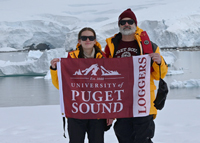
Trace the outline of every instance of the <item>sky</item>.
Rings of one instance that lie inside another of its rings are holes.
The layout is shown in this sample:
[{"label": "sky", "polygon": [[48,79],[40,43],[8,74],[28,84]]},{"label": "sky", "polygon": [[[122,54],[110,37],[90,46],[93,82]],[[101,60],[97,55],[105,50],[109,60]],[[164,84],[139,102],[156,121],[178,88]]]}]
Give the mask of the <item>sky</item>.
[{"label": "sky", "polygon": [[[135,13],[138,19],[138,25],[142,28],[147,31],[151,39],[161,47],[186,46],[196,46],[200,45],[200,39],[199,35],[200,31],[200,9],[199,0],[146,0],[140,1],[126,0],[122,1],[110,0],[102,0],[97,2],[89,0],[77,0],[73,1],[69,0],[37,0],[0,0],[0,47],[1,51],[10,51],[22,48],[33,43],[37,44],[42,42],[51,43],[52,47],[60,49],[47,51],[41,54],[40,52],[30,53],[27,60],[22,62],[13,62],[0,60],[0,74],[13,74],[20,74],[29,73],[28,69],[32,69],[31,73],[39,70],[42,75],[47,73],[49,66],[49,62],[53,57],[64,56],[63,48],[68,49],[73,48],[76,43],[76,39],[77,33],[82,27],[89,26],[95,29],[97,33],[98,39],[105,46],[105,38],[113,35],[118,32],[117,19],[120,13],[130,7]],[[0,126],[0,138],[2,143],[41,143],[45,142],[52,143],[63,143],[69,141],[63,137],[62,122],[59,105],[45,106],[13,107],[0,107],[0,114],[1,119]],[[156,126],[155,138],[152,140],[156,143],[200,143],[199,136],[200,128],[199,115],[200,105],[200,100],[168,100],[163,110],[158,112],[158,116],[155,120]],[[113,143],[117,142],[113,129],[105,133],[105,143]],[[171,54],[164,57],[168,58],[168,63],[173,63],[175,59]],[[181,86],[182,83],[175,82],[174,86]],[[50,80],[49,74],[45,77]]]}]

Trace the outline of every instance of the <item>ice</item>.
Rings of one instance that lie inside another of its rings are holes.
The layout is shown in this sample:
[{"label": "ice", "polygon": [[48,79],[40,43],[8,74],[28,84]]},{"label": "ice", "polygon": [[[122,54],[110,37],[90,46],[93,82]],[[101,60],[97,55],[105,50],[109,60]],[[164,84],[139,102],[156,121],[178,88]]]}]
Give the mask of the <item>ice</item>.
[{"label": "ice", "polygon": [[[97,2],[88,1],[86,2],[79,0],[68,2],[70,1],[61,0],[58,2],[54,0],[48,3],[44,0],[35,0],[34,2],[30,0],[22,1],[24,0],[18,0],[18,3],[14,0],[2,0],[0,3],[0,48],[7,47],[18,49],[22,49],[33,44],[37,45],[40,43],[44,43],[50,46],[50,48],[60,48],[64,46],[66,50],[74,49],[77,41],[77,32],[83,27],[88,26],[94,28],[97,33],[97,38],[104,48],[106,38],[114,35],[118,30],[117,22],[119,14],[127,8],[131,8],[136,14],[138,21],[138,26],[147,31],[152,41],[159,45],[161,47],[179,47],[200,46],[200,40],[199,36],[200,30],[199,26],[200,24],[200,19],[199,0],[193,0],[192,5],[189,0],[177,1],[170,0],[156,1],[143,0],[133,4],[131,0],[126,0],[126,2],[111,0],[108,2],[104,0]],[[24,4],[19,4],[20,2]],[[187,8],[184,6],[187,5]]]},{"label": "ice", "polygon": [[187,88],[200,87],[200,79],[189,79],[191,80],[179,81],[175,80],[170,84],[170,88]]},{"label": "ice", "polygon": [[22,62],[16,62],[4,61],[0,61],[0,76],[4,76],[23,75],[46,75],[49,70],[50,65],[50,61],[54,58],[62,57],[66,57],[66,53],[64,48],[59,48],[57,49],[47,50],[43,52],[37,51],[30,51],[28,55],[27,60]]},{"label": "ice", "polygon": [[[1,117],[0,128],[1,143],[14,143],[12,142],[21,143],[65,143],[69,142],[69,138],[67,132],[66,133],[67,138],[63,138],[62,118],[60,113],[60,109],[59,105],[50,105],[48,106],[35,106],[13,107],[8,107],[0,108],[0,113]],[[200,116],[199,112],[200,108],[200,100],[194,100],[189,99],[187,100],[166,100],[166,104],[162,111],[158,113],[157,118],[153,121],[155,121],[156,127],[155,137],[153,138],[153,142],[158,143],[185,143],[183,142],[192,143],[200,143],[199,139],[200,125],[199,120]],[[114,133],[113,125],[110,130],[105,133],[105,143],[117,143],[117,139]],[[188,112],[188,116],[184,115]],[[87,143],[87,138],[84,142]],[[66,131],[67,129],[67,123],[66,125]]]},{"label": "ice", "polygon": [[[46,75],[49,70],[50,60],[56,57],[62,57],[65,52],[64,49],[67,50],[75,49],[77,42],[77,35],[80,29],[86,26],[94,28],[97,34],[97,39],[104,49],[106,44],[105,39],[115,34],[119,31],[117,21],[119,14],[127,8],[131,8],[136,15],[138,22],[138,26],[147,31],[151,40],[156,43],[160,47],[171,47],[194,46],[200,46],[200,40],[199,36],[200,30],[200,9],[198,5],[199,1],[198,0],[194,0],[192,5],[189,0],[179,1],[168,0],[158,1],[139,1],[134,4],[129,0],[125,3],[121,1],[117,2],[113,0],[108,1],[104,0],[97,2],[84,2],[80,0],[74,1],[70,1],[61,0],[58,2],[54,0],[48,3],[44,0],[40,0],[33,1],[29,0],[25,1],[21,0],[17,2],[13,0],[4,0],[0,2],[0,52],[4,52],[20,50],[27,50],[28,47],[32,45],[35,47],[42,42],[46,44],[52,49],[48,51],[29,51],[28,55],[25,61],[20,62],[0,61],[0,76],[25,75]],[[171,52],[164,52],[163,55],[170,68],[177,59]],[[173,70],[169,69],[168,75],[183,74],[183,70]],[[62,52],[58,52],[60,48],[64,50]],[[187,8],[183,7],[187,4]],[[182,9],[179,8],[183,5]]]},{"label": "ice", "polygon": [[44,79],[51,80],[51,77],[50,70],[49,70],[44,78]]},{"label": "ice", "polygon": [[182,70],[168,70],[167,76],[168,75],[173,75],[180,74],[184,74],[184,71]]},{"label": "ice", "polygon": [[168,51],[164,52],[161,52],[161,54],[164,58],[166,63],[167,63],[169,67],[172,67],[174,63],[177,59],[177,58],[172,52]]},{"label": "ice", "polygon": [[[27,75],[36,75],[35,79],[42,78],[49,80],[51,79],[49,68],[51,59],[58,57],[66,57],[67,54],[65,50],[75,49],[77,42],[77,34],[80,29],[86,26],[94,28],[97,34],[97,39],[101,44],[104,49],[105,43],[105,39],[119,32],[117,22],[119,14],[127,8],[131,8],[136,14],[138,21],[138,26],[147,31],[151,40],[156,43],[159,47],[181,47],[200,46],[200,0],[181,0],[177,1],[173,0],[148,0],[136,1],[128,0],[118,1],[114,0],[88,1],[76,0],[72,1],[68,0],[53,0],[49,1],[45,0],[0,0],[0,52],[23,50],[34,43],[36,47],[40,43],[45,43],[52,49],[48,51],[29,51],[28,55],[25,61],[19,62],[4,61],[0,59],[0,76]],[[12,107],[0,108],[0,115],[1,119],[0,126],[0,135],[2,143],[37,143],[42,143],[46,142],[51,143],[59,143],[68,142],[69,138],[66,139],[62,137],[63,133],[59,105],[50,106],[18,107]],[[157,116],[156,121],[156,133],[153,141],[157,143],[200,143],[199,139],[200,125],[199,120],[200,116],[199,111],[199,100],[167,100],[164,109]],[[200,86],[200,79],[188,79],[190,80],[178,81],[174,80],[170,85],[171,88],[195,88]],[[171,52],[163,52],[162,54],[170,67],[174,66],[177,59]],[[105,143],[115,143],[117,140],[112,127],[105,135]],[[182,70],[175,70],[169,69],[170,76],[178,74],[184,74]],[[200,99],[200,92],[195,98]]]},{"label": "ice", "polygon": [[0,47],[0,52],[8,52],[11,51],[9,52],[13,51],[17,51],[17,49],[8,47],[2,47],[1,49]]},{"label": "ice", "polygon": [[28,52],[27,60],[31,60],[38,59],[42,56],[43,52],[39,50],[35,50],[37,51],[32,51]]}]

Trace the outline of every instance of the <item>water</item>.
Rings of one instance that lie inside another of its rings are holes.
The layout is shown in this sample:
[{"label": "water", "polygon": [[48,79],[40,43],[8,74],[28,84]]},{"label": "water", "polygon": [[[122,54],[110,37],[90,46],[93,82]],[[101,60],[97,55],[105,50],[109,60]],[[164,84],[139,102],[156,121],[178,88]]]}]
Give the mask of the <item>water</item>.
[{"label": "water", "polygon": [[[183,69],[184,73],[185,74],[183,74],[168,76],[165,77],[165,81],[169,84],[168,85],[175,80],[180,81],[186,81],[192,79],[200,79],[200,72],[199,74],[200,68],[200,62],[199,64],[200,58],[200,51],[173,51],[177,58],[177,60],[174,64],[174,67],[177,69]],[[195,87],[191,88],[174,89],[170,89],[170,91],[168,95],[168,99],[195,99],[196,97],[196,96],[200,95],[200,88],[198,87]],[[174,68],[170,68],[168,69],[172,69]]]},{"label": "water", "polygon": [[59,94],[57,89],[52,85],[51,80],[46,80],[43,78],[36,78],[36,79],[32,76],[18,76],[16,77],[0,77],[0,107],[20,106],[25,106],[44,105],[52,105],[59,104]]},{"label": "water", "polygon": [[[36,78],[33,76],[16,76],[14,77],[0,77],[0,107],[23,106],[47,105],[52,105],[59,104],[59,93],[57,89],[52,85],[51,80],[46,80],[43,78]],[[178,81],[183,81],[191,79],[200,79],[200,73],[199,75],[200,67],[199,63],[200,59],[200,51],[190,52],[192,51],[172,51],[177,56],[178,60],[173,65],[178,69],[180,68],[184,70],[184,74],[179,75],[167,76],[165,77],[165,81],[169,84],[175,79]],[[200,88],[186,88],[182,89],[171,89],[168,95],[168,99],[196,99],[196,95],[200,95]],[[0,53],[0,60],[8,60],[17,62],[26,60],[27,52],[22,53],[18,53],[12,52],[14,53]]]}]

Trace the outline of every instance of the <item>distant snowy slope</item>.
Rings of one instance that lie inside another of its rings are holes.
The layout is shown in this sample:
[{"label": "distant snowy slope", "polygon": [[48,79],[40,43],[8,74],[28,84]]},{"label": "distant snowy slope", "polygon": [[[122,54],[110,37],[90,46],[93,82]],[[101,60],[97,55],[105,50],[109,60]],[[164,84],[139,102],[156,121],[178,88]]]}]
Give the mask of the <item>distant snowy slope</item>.
[{"label": "distant snowy slope", "polygon": [[0,0],[0,48],[5,47],[9,47],[17,49],[21,49],[26,46],[29,46],[33,44],[45,43],[51,47],[49,48],[59,48],[64,46],[67,50],[75,48],[77,40],[77,33],[82,27],[89,26],[96,30],[98,40],[104,48],[106,38],[114,35],[118,30],[117,20],[120,13],[130,7],[136,14],[138,21],[138,26],[147,31],[152,41],[156,43],[161,47],[173,47],[196,46],[200,46],[200,37],[198,36],[200,32],[200,0],[183,0],[179,1],[169,0],[165,0],[161,1],[157,0],[149,1],[147,0],[135,2],[131,0],[120,1],[112,0],[109,1],[103,0],[97,2],[91,1],[86,1],[78,0],[74,1],[64,0],[53,0],[49,1],[45,0],[16,0]]},{"label": "distant snowy slope", "polygon": [[58,48],[62,47],[64,42],[66,39],[66,35],[70,30],[70,26],[75,24],[79,22],[80,21],[76,18],[68,16],[64,16],[47,14],[43,14],[39,16],[42,20],[39,19],[22,21],[8,22],[0,22],[0,41],[3,41],[0,43],[0,47],[10,47],[18,49],[22,49],[23,47],[32,45],[33,44],[37,45],[40,43],[44,43],[48,44],[52,48]]},{"label": "distant snowy slope", "polygon": [[150,39],[153,41],[161,47],[185,47],[200,46],[200,39],[199,35],[200,31],[200,14],[198,15],[193,15],[175,20],[174,23],[170,24],[168,20],[156,21],[152,21],[146,20],[148,21],[142,21],[140,25],[141,28],[146,29],[146,30],[152,38]]}]

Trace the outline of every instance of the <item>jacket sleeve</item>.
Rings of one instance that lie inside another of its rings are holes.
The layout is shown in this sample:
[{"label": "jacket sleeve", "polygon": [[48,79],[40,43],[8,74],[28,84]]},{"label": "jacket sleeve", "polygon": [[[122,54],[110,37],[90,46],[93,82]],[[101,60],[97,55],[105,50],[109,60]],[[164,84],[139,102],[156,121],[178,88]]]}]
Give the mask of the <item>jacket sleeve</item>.
[{"label": "jacket sleeve", "polygon": [[57,70],[54,70],[50,68],[50,71],[53,85],[58,89],[59,89],[59,85],[58,81]]},{"label": "jacket sleeve", "polygon": [[110,50],[108,46],[107,44],[104,51],[107,58],[109,58],[110,54]]},{"label": "jacket sleeve", "polygon": [[[159,65],[155,62],[154,61],[152,65],[153,69],[153,72],[151,73],[152,77],[156,80],[159,80],[160,76],[160,70],[161,68],[161,78],[163,79],[166,75],[168,71],[168,67],[163,57],[161,55],[161,62],[160,67],[159,69]],[[157,47],[155,53],[159,53],[160,55],[160,50],[158,46]]]},{"label": "jacket sleeve", "polygon": [[[59,89],[59,84],[58,80],[57,71],[56,69],[52,69],[50,66],[50,70],[52,82],[54,86],[58,89]],[[68,57],[66,58],[71,58],[70,53],[69,51],[68,53]]]}]

